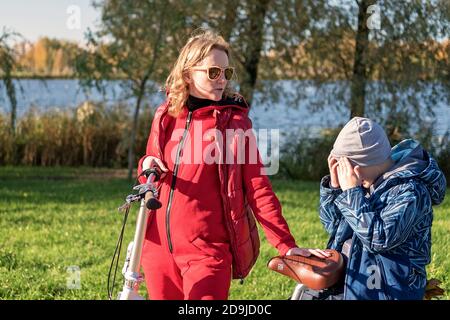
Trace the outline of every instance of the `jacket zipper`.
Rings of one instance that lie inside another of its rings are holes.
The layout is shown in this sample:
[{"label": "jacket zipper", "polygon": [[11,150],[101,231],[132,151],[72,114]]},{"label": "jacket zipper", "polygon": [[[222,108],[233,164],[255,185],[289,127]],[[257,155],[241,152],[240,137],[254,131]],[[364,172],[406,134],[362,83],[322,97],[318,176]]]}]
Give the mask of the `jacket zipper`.
[{"label": "jacket zipper", "polygon": [[175,163],[169,196],[168,206],[166,212],[166,230],[169,250],[172,254],[173,248],[170,232],[170,212],[173,198],[173,194],[175,189],[177,174],[178,171],[180,154],[184,145],[184,142],[190,126],[192,115],[192,111],[189,111],[186,122],[185,129],[183,133],[182,137],[178,145]]}]

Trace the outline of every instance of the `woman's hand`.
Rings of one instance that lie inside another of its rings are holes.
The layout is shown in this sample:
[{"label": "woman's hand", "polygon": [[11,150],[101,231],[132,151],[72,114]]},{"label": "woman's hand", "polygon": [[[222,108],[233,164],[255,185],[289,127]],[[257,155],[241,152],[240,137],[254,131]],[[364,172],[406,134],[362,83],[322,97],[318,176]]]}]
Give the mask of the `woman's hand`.
[{"label": "woman's hand", "polygon": [[335,188],[339,188],[340,186],[339,182],[337,169],[338,165],[339,164],[337,159],[335,158],[330,154],[328,158],[328,163],[330,175],[330,181],[331,187]]},{"label": "woman's hand", "polygon": [[324,259],[331,256],[331,254],[323,250],[319,249],[308,249],[295,247],[290,249],[289,250],[286,254],[286,256],[293,255],[300,255],[306,257],[313,255],[320,258]]},{"label": "woman's hand", "polygon": [[161,159],[151,156],[149,156],[145,158],[142,164],[142,169],[145,170],[146,170],[153,167],[157,167],[162,171],[161,178],[163,178],[168,170],[164,164]]},{"label": "woman's hand", "polygon": [[342,190],[344,191],[353,188],[362,184],[362,182],[358,174],[354,171],[358,171],[359,166],[355,166],[355,169],[350,162],[346,157],[342,157],[339,161],[339,164],[337,169],[339,182]]}]

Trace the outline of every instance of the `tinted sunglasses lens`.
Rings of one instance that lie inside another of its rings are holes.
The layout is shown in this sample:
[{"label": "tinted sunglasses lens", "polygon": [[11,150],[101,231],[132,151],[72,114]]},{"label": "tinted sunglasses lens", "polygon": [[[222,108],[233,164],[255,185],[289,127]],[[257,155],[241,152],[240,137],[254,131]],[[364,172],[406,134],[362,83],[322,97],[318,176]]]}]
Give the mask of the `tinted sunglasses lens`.
[{"label": "tinted sunglasses lens", "polygon": [[232,77],[234,72],[233,68],[226,68],[224,72],[225,78],[227,80],[231,80]]},{"label": "tinted sunglasses lens", "polygon": [[221,69],[217,67],[212,67],[208,69],[208,75],[209,79],[214,80],[215,80],[219,77],[221,73]]}]

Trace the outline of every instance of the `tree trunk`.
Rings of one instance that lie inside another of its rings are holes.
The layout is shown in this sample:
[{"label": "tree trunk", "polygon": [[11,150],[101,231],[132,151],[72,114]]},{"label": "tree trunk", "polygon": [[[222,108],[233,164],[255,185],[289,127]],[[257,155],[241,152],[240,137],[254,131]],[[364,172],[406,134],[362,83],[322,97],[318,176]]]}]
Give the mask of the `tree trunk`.
[{"label": "tree trunk", "polygon": [[368,48],[368,40],[369,30],[366,23],[368,18],[366,9],[377,1],[371,0],[361,0],[358,4],[359,8],[358,19],[358,25],[355,42],[355,51],[353,73],[351,83],[350,119],[356,116],[363,117],[365,113],[365,101],[367,77],[367,58],[366,56]]},{"label": "tree trunk", "polygon": [[128,179],[131,180],[132,178],[133,169],[135,168],[135,154],[134,149],[135,145],[138,126],[138,120],[141,102],[145,91],[145,87],[147,80],[143,80],[141,84],[135,107],[132,126],[129,144],[128,155]]},{"label": "tree trunk", "polygon": [[[134,150],[136,138],[138,127],[138,120],[141,102],[144,95],[147,82],[152,74],[154,70],[155,64],[159,56],[159,52],[161,44],[161,40],[163,37],[164,28],[164,24],[166,16],[165,10],[163,10],[161,14],[161,18],[159,22],[158,36],[155,41],[153,45],[153,52],[154,52],[152,61],[140,83],[139,87],[139,91],[134,114],[128,154],[128,179],[131,180],[132,178],[133,169],[135,166],[135,154]],[[166,5],[162,7],[166,10]]]},{"label": "tree trunk", "polygon": [[260,59],[261,52],[263,44],[265,20],[266,14],[270,0],[261,0],[250,4],[251,8],[248,14],[249,25],[248,34],[248,47],[244,54],[244,65],[245,73],[242,83],[241,81],[240,91],[250,105],[252,101],[254,89],[257,78],[258,66]]},{"label": "tree trunk", "polygon": [[12,77],[13,61],[11,56],[2,57],[6,60],[3,63],[3,67],[5,74],[3,80],[5,87],[8,99],[10,103],[11,107],[10,130],[12,135],[15,136],[16,126],[17,105],[16,92]]},{"label": "tree trunk", "polygon": [[4,80],[8,98],[10,102],[11,106],[11,121],[10,119],[11,131],[12,135],[15,136],[16,128],[17,108],[17,101],[15,92],[15,88],[12,79],[8,76],[4,79]]},{"label": "tree trunk", "polygon": [[228,42],[230,42],[230,40],[236,21],[237,17],[237,13],[239,4],[239,0],[228,0],[230,1],[226,1],[225,8],[225,14],[222,26],[221,25],[222,34],[223,38]]}]

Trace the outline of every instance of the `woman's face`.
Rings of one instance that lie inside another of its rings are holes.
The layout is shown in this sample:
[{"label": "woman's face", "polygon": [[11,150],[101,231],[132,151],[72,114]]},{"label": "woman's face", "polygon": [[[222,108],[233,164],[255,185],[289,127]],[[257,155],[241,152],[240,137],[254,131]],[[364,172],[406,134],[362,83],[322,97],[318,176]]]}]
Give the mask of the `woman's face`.
[{"label": "woman's face", "polygon": [[225,68],[229,66],[228,56],[224,51],[216,49],[212,49],[208,54],[201,62],[190,70],[188,79],[186,80],[189,85],[189,94],[198,98],[208,99],[210,100],[217,101],[221,100],[224,91],[228,81],[225,78],[223,70],[217,80],[210,80],[208,77],[207,67],[216,66],[223,68]]}]

